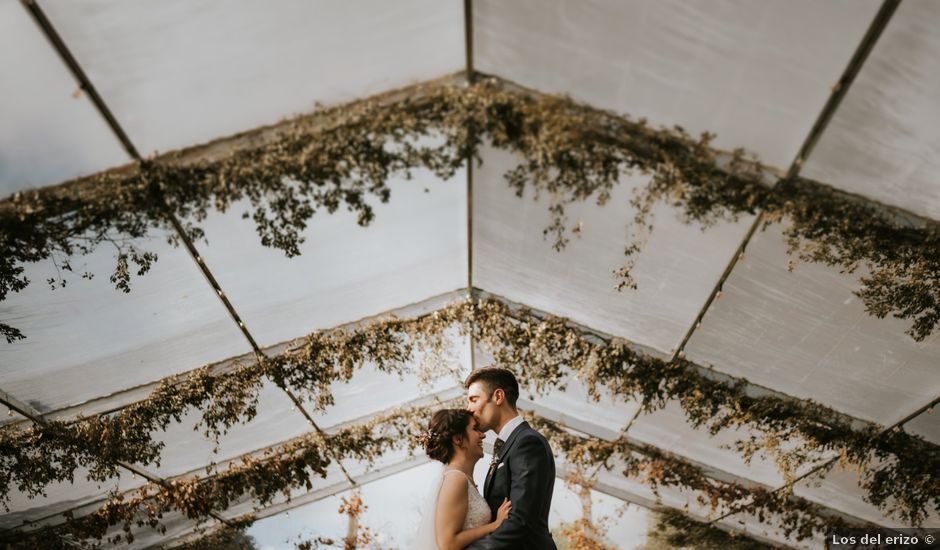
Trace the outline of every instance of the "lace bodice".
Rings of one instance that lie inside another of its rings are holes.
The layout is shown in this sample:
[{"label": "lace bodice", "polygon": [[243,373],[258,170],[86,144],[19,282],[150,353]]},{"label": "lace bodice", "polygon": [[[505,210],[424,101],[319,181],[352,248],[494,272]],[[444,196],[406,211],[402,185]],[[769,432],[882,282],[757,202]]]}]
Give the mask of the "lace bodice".
[{"label": "lace bodice", "polygon": [[444,474],[446,475],[454,471],[467,478],[468,486],[468,503],[467,514],[462,529],[464,530],[485,525],[491,521],[491,512],[488,504],[470,478],[458,470],[447,470]]}]

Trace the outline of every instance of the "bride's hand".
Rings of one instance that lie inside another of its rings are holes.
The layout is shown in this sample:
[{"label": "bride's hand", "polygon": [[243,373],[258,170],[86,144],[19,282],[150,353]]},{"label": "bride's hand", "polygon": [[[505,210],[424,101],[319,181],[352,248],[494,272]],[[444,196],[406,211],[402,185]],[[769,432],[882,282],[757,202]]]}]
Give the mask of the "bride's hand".
[{"label": "bride's hand", "polygon": [[508,498],[504,498],[504,500],[497,512],[495,522],[497,527],[502,524],[502,522],[506,520],[510,512],[511,508],[511,503]]}]

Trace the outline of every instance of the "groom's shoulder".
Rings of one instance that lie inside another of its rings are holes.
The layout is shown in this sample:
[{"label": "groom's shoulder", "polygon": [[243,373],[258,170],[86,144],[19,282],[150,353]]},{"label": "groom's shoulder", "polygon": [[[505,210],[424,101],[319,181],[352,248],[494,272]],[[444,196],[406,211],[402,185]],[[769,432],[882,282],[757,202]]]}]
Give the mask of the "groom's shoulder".
[{"label": "groom's shoulder", "polygon": [[537,430],[527,423],[526,424],[526,430],[519,435],[524,438],[532,438],[536,439],[546,446],[550,446],[548,440]]}]

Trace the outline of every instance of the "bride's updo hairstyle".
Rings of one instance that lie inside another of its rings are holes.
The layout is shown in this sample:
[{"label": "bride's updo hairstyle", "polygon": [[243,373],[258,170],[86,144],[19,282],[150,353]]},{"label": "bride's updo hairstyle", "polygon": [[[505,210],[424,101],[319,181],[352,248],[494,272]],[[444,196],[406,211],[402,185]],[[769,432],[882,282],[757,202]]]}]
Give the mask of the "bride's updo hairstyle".
[{"label": "bride's updo hairstyle", "polygon": [[472,418],[472,413],[463,409],[442,409],[434,413],[429,423],[427,431],[418,438],[423,445],[428,457],[446,464],[450,462],[455,452],[452,439],[456,435],[462,440],[465,436],[466,430]]}]

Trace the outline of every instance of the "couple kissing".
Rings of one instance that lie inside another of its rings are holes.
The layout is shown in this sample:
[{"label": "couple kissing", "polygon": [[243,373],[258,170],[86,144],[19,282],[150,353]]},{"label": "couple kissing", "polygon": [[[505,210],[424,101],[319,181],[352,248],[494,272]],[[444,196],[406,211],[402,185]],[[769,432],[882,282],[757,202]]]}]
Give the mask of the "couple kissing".
[{"label": "couple kissing", "polygon": [[[433,483],[422,508],[422,515],[413,546],[417,550],[481,550],[514,549],[552,550],[556,548],[548,528],[548,518],[555,476],[554,458],[548,441],[524,421],[515,408],[520,389],[515,376],[508,369],[489,367],[474,371],[465,382],[467,393],[467,409],[443,409],[433,413],[426,432],[419,437],[427,456],[445,465]],[[497,438],[482,494],[473,481],[474,466],[483,456],[483,438],[488,429],[496,432]]]}]

